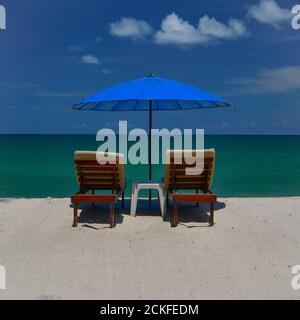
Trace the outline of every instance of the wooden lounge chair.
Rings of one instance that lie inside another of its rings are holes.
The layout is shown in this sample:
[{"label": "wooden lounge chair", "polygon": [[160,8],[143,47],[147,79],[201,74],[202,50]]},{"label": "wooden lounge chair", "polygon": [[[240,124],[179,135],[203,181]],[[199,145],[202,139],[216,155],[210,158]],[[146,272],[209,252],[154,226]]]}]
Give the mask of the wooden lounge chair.
[{"label": "wooden lounge chair", "polygon": [[[75,163],[78,185],[79,183],[80,191],[71,197],[71,202],[74,209],[74,214],[73,227],[77,227],[78,223],[78,204],[83,203],[90,203],[94,204],[99,203],[107,203],[110,207],[110,228],[114,227],[115,223],[114,214],[114,206],[121,195],[122,197],[122,207],[124,207],[124,191],[125,187],[124,170],[124,158],[123,154],[106,153],[108,162],[105,164],[99,164],[97,160],[96,155],[103,157],[105,153],[84,151],[77,151],[75,154]],[[104,194],[95,194],[95,190],[102,190],[111,191]],[[87,194],[88,190],[92,192],[92,194]]]},{"label": "wooden lounge chair", "polygon": [[[200,202],[210,202],[210,220],[209,225],[213,227],[214,221],[214,205],[218,197],[210,191],[213,177],[215,161],[215,149],[208,149],[206,150],[193,150],[192,153],[194,157],[204,157],[204,171],[195,175],[187,174],[186,169],[192,169],[196,164],[190,165],[188,161],[184,161],[183,155],[188,152],[191,157],[191,151],[185,150],[168,150],[167,153],[168,164],[165,165],[164,187],[167,194],[167,203],[168,205],[170,195],[173,202],[173,213],[172,226],[176,227],[178,223],[178,203],[196,203],[198,207]],[[182,190],[193,190],[197,193],[177,193]],[[178,165],[178,158],[182,159],[182,163]],[[203,193],[199,193],[200,190]]]}]

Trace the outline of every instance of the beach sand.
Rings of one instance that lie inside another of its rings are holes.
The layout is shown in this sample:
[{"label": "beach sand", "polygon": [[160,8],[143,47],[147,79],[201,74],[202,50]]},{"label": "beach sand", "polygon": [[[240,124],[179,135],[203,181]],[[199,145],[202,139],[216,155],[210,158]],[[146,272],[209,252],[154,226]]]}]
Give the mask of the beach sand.
[{"label": "beach sand", "polygon": [[6,268],[6,290],[0,290],[0,299],[280,299],[300,299],[300,290],[294,290],[291,285],[292,277],[291,270],[294,265],[300,265],[300,196],[291,198],[232,198],[220,199],[216,209],[214,227],[207,227],[207,207],[202,204],[200,208],[183,206],[180,210],[180,225],[176,228],[170,228],[170,221],[162,222],[156,202],[150,211],[145,204],[145,210],[139,209],[137,218],[130,217],[128,213],[129,202],[124,211],[118,207],[116,214],[117,226],[113,229],[108,229],[108,210],[101,208],[85,208],[80,216],[78,228],[72,228],[72,210],[69,206],[69,199],[0,199],[0,264]]}]

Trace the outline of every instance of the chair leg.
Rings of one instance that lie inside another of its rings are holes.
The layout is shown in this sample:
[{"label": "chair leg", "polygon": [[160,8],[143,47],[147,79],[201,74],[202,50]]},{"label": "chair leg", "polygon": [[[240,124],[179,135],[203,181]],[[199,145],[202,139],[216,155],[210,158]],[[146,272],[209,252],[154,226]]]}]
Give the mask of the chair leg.
[{"label": "chair leg", "polygon": [[152,191],[150,188],[148,192],[149,194],[149,207],[153,206],[152,205]]},{"label": "chair leg", "polygon": [[167,208],[169,208],[169,193],[167,190],[166,195],[166,200]]},{"label": "chair leg", "polygon": [[214,206],[215,206],[214,202],[211,202],[210,205],[210,224],[208,225],[213,226],[214,224]]},{"label": "chair leg", "polygon": [[124,209],[125,203],[124,194],[124,190],[122,193],[122,209]]},{"label": "chair leg", "polygon": [[[96,190],[92,189],[92,194],[95,195],[95,191]],[[92,206],[95,207],[97,205],[94,203],[92,203]]]},{"label": "chair leg", "polygon": [[176,202],[174,202],[173,205],[173,225],[171,226],[176,227],[178,224],[178,208]]},{"label": "chair leg", "polygon": [[74,205],[73,212],[74,217],[73,218],[73,223],[72,227],[77,227],[78,225],[78,212],[77,205]]},{"label": "chair leg", "polygon": [[113,228],[115,226],[115,222],[114,209],[114,203],[112,204],[110,204],[110,228]]}]

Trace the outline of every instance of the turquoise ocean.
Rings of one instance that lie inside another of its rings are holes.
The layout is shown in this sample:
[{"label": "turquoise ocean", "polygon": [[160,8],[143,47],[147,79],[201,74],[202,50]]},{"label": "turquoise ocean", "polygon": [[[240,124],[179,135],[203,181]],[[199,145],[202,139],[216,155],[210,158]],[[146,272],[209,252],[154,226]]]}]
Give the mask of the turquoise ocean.
[{"label": "turquoise ocean", "polygon": [[[300,196],[300,136],[205,136],[205,148],[216,148],[216,168],[212,191],[223,197],[250,197],[273,196]],[[96,150],[100,144],[95,139],[95,135],[0,135],[0,197],[68,197],[78,190],[75,175],[73,156],[75,150]],[[132,180],[147,179],[148,168],[146,165],[134,165],[126,164],[127,196],[130,192]],[[163,165],[154,165],[153,170],[154,178],[160,179],[163,175]]]}]

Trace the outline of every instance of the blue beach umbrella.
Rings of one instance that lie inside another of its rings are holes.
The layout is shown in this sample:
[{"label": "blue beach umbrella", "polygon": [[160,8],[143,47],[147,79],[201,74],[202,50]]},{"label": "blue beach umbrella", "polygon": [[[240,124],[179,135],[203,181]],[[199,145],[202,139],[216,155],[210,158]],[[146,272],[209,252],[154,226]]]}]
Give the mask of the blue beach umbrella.
[{"label": "blue beach umbrella", "polygon": [[179,82],[158,77],[151,75],[138,79],[118,84],[105,89],[95,94],[85,98],[72,106],[73,109],[82,111],[86,110],[103,111],[149,111],[149,117],[149,180],[152,180],[151,151],[151,143],[152,115],[152,111],[171,110],[206,109],[221,108],[231,107],[231,104],[226,101],[212,94],[192,86],[187,85]]}]

